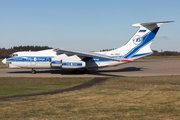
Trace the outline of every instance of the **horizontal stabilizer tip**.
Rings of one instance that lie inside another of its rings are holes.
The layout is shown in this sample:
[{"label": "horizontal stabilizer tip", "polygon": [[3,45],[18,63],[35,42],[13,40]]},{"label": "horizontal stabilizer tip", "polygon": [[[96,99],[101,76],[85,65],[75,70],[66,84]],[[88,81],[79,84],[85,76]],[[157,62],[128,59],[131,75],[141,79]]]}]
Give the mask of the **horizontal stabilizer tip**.
[{"label": "horizontal stabilizer tip", "polygon": [[167,21],[167,23],[172,22],[176,22],[174,21]]}]

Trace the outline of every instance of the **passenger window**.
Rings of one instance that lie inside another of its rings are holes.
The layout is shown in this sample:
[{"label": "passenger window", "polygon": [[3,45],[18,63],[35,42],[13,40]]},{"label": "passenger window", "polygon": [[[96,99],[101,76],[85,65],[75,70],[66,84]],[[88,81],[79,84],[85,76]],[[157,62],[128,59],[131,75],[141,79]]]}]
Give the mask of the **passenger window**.
[{"label": "passenger window", "polygon": [[17,54],[12,54],[8,57],[12,58],[10,57],[17,57],[19,55]]}]

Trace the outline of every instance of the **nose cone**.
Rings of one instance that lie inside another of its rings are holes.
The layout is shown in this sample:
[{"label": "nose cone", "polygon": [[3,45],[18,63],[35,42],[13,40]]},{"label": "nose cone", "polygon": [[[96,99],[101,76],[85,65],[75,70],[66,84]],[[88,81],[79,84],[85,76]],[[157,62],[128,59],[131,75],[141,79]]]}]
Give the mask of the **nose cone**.
[{"label": "nose cone", "polygon": [[1,63],[6,64],[6,58],[1,61],[3,62]]}]

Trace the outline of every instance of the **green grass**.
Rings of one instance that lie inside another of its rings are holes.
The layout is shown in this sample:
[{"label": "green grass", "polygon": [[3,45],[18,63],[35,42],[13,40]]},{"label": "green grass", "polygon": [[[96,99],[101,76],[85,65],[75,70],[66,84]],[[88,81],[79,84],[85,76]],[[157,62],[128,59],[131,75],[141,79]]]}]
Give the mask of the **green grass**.
[{"label": "green grass", "polygon": [[[142,120],[149,119],[163,120],[166,119],[180,119],[180,76],[156,76],[154,77],[114,77],[110,78],[105,82],[101,84],[85,89],[57,94],[31,97],[21,98],[17,98],[6,101],[0,101],[0,109],[1,113],[0,115],[0,119],[64,119],[80,119],[84,120],[91,119],[131,119],[135,120],[144,119]],[[30,82],[28,83],[24,82],[24,83],[29,84],[34,81],[24,80]],[[18,85],[24,81],[23,80],[16,84]],[[82,78],[83,80],[88,78]]]},{"label": "green grass", "polygon": [[66,88],[80,84],[84,83],[88,81],[93,78],[82,79],[84,78],[19,78],[13,77],[15,78],[7,77],[4,77],[0,78],[0,97],[5,96],[16,95],[23,94],[34,93],[50,91],[62,89]]}]

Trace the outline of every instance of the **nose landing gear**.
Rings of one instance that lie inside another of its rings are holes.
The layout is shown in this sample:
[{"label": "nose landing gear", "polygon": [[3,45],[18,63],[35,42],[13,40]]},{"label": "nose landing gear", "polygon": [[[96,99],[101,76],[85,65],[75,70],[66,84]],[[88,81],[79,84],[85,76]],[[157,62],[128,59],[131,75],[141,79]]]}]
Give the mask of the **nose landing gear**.
[{"label": "nose landing gear", "polygon": [[36,70],[32,69],[31,72],[31,74],[36,74]]}]

